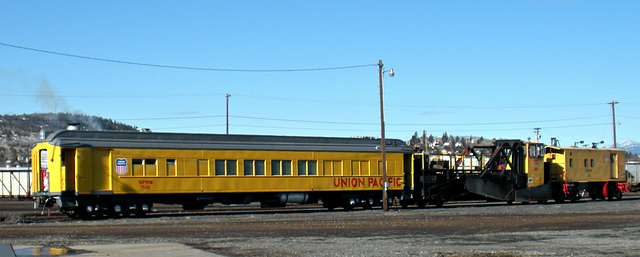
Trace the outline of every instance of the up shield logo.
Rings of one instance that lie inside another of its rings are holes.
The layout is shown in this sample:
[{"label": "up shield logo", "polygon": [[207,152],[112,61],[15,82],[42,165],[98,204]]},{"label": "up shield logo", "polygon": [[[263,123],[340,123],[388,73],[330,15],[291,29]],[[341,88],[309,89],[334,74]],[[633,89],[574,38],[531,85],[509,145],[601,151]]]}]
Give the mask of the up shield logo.
[{"label": "up shield logo", "polygon": [[115,172],[120,175],[123,175],[127,173],[128,171],[127,159],[123,158],[117,158],[115,161]]}]

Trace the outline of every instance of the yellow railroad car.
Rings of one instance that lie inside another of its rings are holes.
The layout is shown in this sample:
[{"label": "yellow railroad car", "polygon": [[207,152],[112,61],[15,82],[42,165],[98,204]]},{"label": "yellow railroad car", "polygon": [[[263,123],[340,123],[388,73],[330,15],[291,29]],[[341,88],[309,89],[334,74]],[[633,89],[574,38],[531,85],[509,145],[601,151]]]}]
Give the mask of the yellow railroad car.
[{"label": "yellow railroad car", "polygon": [[[143,215],[148,212],[154,203],[180,204],[186,209],[201,209],[212,203],[233,204],[259,202],[265,206],[283,206],[289,203],[321,203],[328,208],[342,207],[346,209],[381,205],[382,187],[380,140],[371,138],[347,138],[235,135],[85,131],[64,130],[53,133],[32,149],[33,191],[39,205],[50,206],[56,203],[67,215],[81,217],[100,215]],[[401,196],[404,183],[403,175],[411,171],[412,150],[402,140],[386,139],[389,200]]]},{"label": "yellow railroad car", "polygon": [[627,177],[625,169],[625,151],[617,149],[602,149],[555,147],[547,146],[545,158],[550,164],[550,170],[554,191],[554,199],[557,201],[563,201],[567,199],[575,201],[581,198],[586,190],[592,199],[601,198],[613,199],[622,197],[622,192],[625,191],[624,187]]}]

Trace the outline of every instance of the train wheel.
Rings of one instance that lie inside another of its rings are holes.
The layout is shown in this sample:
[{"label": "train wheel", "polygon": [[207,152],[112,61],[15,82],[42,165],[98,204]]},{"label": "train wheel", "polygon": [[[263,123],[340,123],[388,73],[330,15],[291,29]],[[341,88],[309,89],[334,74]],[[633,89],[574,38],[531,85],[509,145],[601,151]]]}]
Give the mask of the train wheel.
[{"label": "train wheel", "polygon": [[330,211],[334,211],[335,207],[336,207],[334,203],[330,202],[323,202],[323,207],[328,209]]},{"label": "train wheel", "polygon": [[579,193],[576,192],[572,194],[570,200],[572,202],[577,202],[581,197]]},{"label": "train wheel", "polygon": [[623,196],[623,193],[621,191],[617,191],[616,195],[616,199],[619,200],[621,200]]}]

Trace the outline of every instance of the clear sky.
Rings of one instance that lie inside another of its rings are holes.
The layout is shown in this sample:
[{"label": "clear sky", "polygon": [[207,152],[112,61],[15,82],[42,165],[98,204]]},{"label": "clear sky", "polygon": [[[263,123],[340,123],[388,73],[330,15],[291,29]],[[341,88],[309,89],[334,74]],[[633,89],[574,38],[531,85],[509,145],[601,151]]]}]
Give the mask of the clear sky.
[{"label": "clear sky", "polygon": [[0,0],[0,114],[16,114],[61,111],[96,115],[156,131],[210,133],[225,133],[226,94],[230,94],[230,134],[251,134],[330,136],[380,136],[378,60],[382,60],[386,69],[393,68],[396,77],[384,76],[386,136],[406,140],[423,130],[438,137],[443,134],[525,139],[535,136],[534,128],[539,127],[543,143],[556,136],[565,147],[577,141],[612,143],[612,115],[610,102],[615,101],[618,141],[629,139],[640,142],[640,2],[636,1],[297,1],[16,1]]}]

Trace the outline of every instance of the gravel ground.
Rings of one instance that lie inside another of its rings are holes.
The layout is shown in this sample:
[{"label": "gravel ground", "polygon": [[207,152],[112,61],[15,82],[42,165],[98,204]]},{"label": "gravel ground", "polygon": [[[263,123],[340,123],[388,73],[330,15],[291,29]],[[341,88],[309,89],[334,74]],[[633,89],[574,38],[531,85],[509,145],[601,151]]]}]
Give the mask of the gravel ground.
[{"label": "gravel ground", "polygon": [[[161,246],[172,244],[186,247],[203,254],[208,253],[224,256],[407,256],[411,255],[438,256],[640,256],[640,198],[628,197],[621,201],[589,201],[561,204],[511,204],[493,203],[448,205],[444,208],[410,209],[394,209],[385,213],[381,209],[331,212],[320,209],[286,212],[242,212],[238,214],[183,214],[141,218],[92,220],[55,219],[51,221],[31,222],[26,218],[0,221],[0,243],[18,246],[51,246],[85,250],[101,246],[128,247],[137,246],[144,247],[151,254],[165,252]],[[116,252],[103,249],[96,253],[80,253],[73,256],[119,256]]]}]

